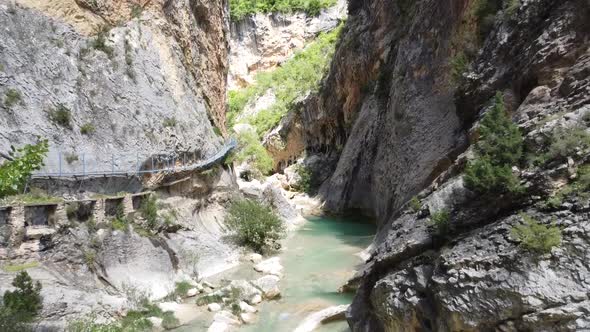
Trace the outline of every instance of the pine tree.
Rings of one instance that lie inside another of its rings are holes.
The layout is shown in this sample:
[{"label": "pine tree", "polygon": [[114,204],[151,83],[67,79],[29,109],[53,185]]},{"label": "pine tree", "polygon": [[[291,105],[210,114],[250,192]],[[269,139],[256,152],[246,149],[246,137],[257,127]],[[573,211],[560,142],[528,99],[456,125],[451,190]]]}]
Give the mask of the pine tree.
[{"label": "pine tree", "polygon": [[481,122],[479,130],[480,138],[476,146],[476,158],[468,163],[464,178],[467,187],[481,194],[490,193],[502,193],[506,192],[517,193],[521,192],[522,188],[519,184],[518,178],[512,173],[512,167],[518,163],[522,156],[523,139],[519,129],[511,120],[505,109],[502,94],[497,92],[493,109],[486,113]]}]

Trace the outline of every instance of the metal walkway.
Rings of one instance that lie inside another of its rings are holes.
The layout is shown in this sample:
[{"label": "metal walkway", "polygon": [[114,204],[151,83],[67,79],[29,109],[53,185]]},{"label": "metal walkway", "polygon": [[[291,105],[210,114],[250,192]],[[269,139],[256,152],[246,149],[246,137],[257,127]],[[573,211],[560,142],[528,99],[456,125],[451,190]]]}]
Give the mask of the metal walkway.
[{"label": "metal walkway", "polygon": [[165,157],[158,156],[156,160],[154,156],[149,157],[141,163],[138,159],[135,169],[121,170],[116,169],[114,161],[113,161],[109,170],[99,170],[87,171],[85,159],[84,157],[81,162],[82,171],[66,172],[62,172],[62,157],[59,158],[59,172],[54,172],[40,171],[34,172],[31,178],[35,179],[58,178],[89,178],[119,176],[137,176],[145,174],[164,173],[175,173],[187,171],[191,171],[206,170],[217,164],[227,157],[231,151],[237,147],[237,141],[231,137],[217,153],[203,160],[196,162],[189,159],[188,162],[185,155],[183,158],[169,156]]}]

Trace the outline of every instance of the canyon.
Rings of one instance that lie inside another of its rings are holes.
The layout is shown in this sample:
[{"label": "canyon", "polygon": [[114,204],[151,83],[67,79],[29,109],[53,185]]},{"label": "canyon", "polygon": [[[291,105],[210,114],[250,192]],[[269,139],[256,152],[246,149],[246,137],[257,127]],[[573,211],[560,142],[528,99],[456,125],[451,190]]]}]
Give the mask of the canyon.
[{"label": "canyon", "polygon": [[[43,306],[34,330],[61,331],[82,318],[102,325],[123,319],[146,298],[178,316],[176,327],[180,331],[286,331],[316,328],[328,331],[580,331],[590,329],[590,267],[588,263],[590,220],[590,5],[587,0],[393,0],[338,0],[316,13],[269,11],[232,19],[229,13],[238,1],[184,0],[177,1],[87,0],[0,0],[0,153],[46,138],[50,147],[43,166],[26,185],[30,201],[6,200],[0,204],[0,291],[9,291],[16,271],[25,270],[42,284]],[[233,231],[225,221],[234,202],[246,198],[268,206],[287,228],[282,250],[260,257],[231,240]],[[144,208],[152,199],[158,207],[156,229]],[[178,284],[190,284],[190,297],[175,295]],[[346,322],[319,324],[325,315],[346,318]],[[309,278],[324,292],[339,292],[330,296],[315,290]],[[342,222],[348,215],[356,224]]]}]

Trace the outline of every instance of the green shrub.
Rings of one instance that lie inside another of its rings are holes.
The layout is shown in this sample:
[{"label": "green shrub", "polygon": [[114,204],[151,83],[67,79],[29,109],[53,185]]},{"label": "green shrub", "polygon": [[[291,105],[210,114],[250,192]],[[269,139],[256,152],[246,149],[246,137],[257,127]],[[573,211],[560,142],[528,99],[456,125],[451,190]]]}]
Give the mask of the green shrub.
[{"label": "green shrub", "polygon": [[10,88],[11,89],[6,90],[5,95],[4,102],[4,106],[8,108],[10,108],[19,103],[22,101],[22,97],[20,92],[18,90]]},{"label": "green shrub", "polygon": [[178,297],[184,298],[187,296],[187,292],[194,287],[187,281],[181,281],[183,282],[178,282],[175,284],[175,288],[174,295]]},{"label": "green shrub", "polygon": [[7,308],[0,304],[0,331],[5,332],[29,332],[33,329],[26,323],[24,319],[17,314],[13,313]]},{"label": "green shrub", "polygon": [[90,267],[92,267],[93,266],[96,259],[96,254],[94,251],[90,250],[86,251],[84,251],[84,257],[86,264]]},{"label": "green shrub", "polygon": [[524,224],[514,226],[512,229],[512,233],[514,237],[521,241],[521,246],[530,251],[540,253],[549,253],[553,247],[561,245],[561,232],[560,228],[554,225],[547,226],[540,223],[531,217],[525,214],[521,214]]},{"label": "green shrub", "polygon": [[177,122],[176,118],[172,117],[171,117],[164,119],[164,120],[162,124],[165,127],[176,127],[177,123]]},{"label": "green shrub", "polygon": [[502,4],[502,0],[477,0],[475,7],[475,14],[478,24],[478,32],[480,40],[484,40],[491,30],[493,26],[495,20],[496,14],[501,8]]},{"label": "green shrub", "polygon": [[105,53],[109,58],[113,58],[114,54],[114,49],[111,47],[107,45],[106,40],[107,35],[110,29],[107,25],[100,27],[98,30],[97,35],[91,44],[94,49],[99,50]]},{"label": "green shrub", "polygon": [[158,223],[158,209],[157,200],[155,196],[151,195],[144,199],[140,207],[140,212],[143,218],[146,220],[148,228],[153,231],[157,229]]},{"label": "green shrub", "polygon": [[520,6],[520,0],[508,0],[508,4],[506,8],[506,12],[508,16],[513,16],[517,11]]},{"label": "green shrub", "polygon": [[412,210],[412,211],[416,213],[420,211],[422,209],[422,205],[420,201],[417,196],[414,196],[409,202],[409,206]]},{"label": "green shrub", "polygon": [[90,135],[94,133],[95,132],[95,128],[93,124],[91,123],[86,123],[80,127],[80,133],[83,135]]},{"label": "green shrub", "polygon": [[139,4],[133,4],[131,10],[131,16],[132,18],[136,18],[140,17],[143,11],[143,7]]},{"label": "green shrub", "polygon": [[179,327],[180,325],[180,321],[175,317],[173,312],[164,312],[162,315],[162,327],[167,330],[173,329]]},{"label": "green shrub", "polygon": [[321,80],[328,68],[335,49],[335,44],[343,25],[339,27],[330,32],[321,34],[312,42],[284,63],[280,67],[273,71],[260,72],[256,74],[255,83],[237,91],[229,91],[228,96],[229,111],[227,116],[228,122],[228,127],[232,127],[236,119],[248,103],[258,97],[263,95],[271,88],[276,97],[276,102],[268,108],[245,120],[256,127],[259,136],[277,125],[282,117],[288,112],[295,100],[309,91],[317,91]]},{"label": "green shrub", "polygon": [[16,316],[23,321],[30,321],[34,319],[42,308],[41,285],[39,281],[35,282],[32,279],[26,271],[22,271],[14,278],[12,284],[16,289],[13,291],[6,291],[3,296],[3,305],[11,314]]},{"label": "green shrub", "polygon": [[111,222],[111,228],[115,230],[123,231],[127,231],[129,227],[129,221],[128,221],[124,211],[124,206],[121,202],[117,207],[116,215],[115,216]]},{"label": "green shrub", "polygon": [[240,163],[245,162],[249,163],[256,171],[263,175],[268,174],[273,168],[273,161],[267,151],[262,145],[255,134],[251,132],[242,132],[237,136],[238,143],[238,147],[233,155],[229,158],[229,162],[235,161]]},{"label": "green shrub", "polygon": [[465,54],[466,53],[461,52],[457,54],[451,59],[451,66],[452,70],[451,72],[451,76],[454,82],[457,83],[461,81],[463,77],[463,73],[465,73],[469,64],[469,62]]},{"label": "green shrub", "polygon": [[309,168],[303,165],[297,165],[295,170],[298,175],[300,179],[297,184],[298,189],[306,193],[311,194],[315,191],[315,187],[313,179],[313,175]]},{"label": "green shrub", "polygon": [[590,134],[585,128],[580,126],[575,128],[559,129],[552,136],[552,141],[545,156],[545,160],[564,159],[575,154],[578,149],[590,149]]},{"label": "green shrub", "polygon": [[434,227],[436,233],[440,235],[444,235],[448,233],[450,225],[450,214],[448,210],[441,210],[432,214],[430,218],[431,223]]},{"label": "green shrub", "polygon": [[284,227],[281,220],[274,214],[270,208],[264,206],[257,202],[248,199],[235,202],[231,205],[226,218],[226,224],[231,228],[236,231],[239,241],[244,244],[259,252],[277,245],[277,240],[281,239],[284,233]]},{"label": "green shrub", "polygon": [[62,104],[58,104],[56,108],[49,111],[48,114],[50,120],[54,123],[58,125],[68,129],[72,129],[71,120],[71,112],[69,108]]},{"label": "green shrub", "polygon": [[65,154],[65,159],[68,164],[71,164],[77,161],[79,161],[79,156],[74,152],[69,152]]},{"label": "green shrub", "polygon": [[480,138],[476,146],[476,158],[468,163],[464,178],[467,187],[481,194],[490,193],[522,193],[522,188],[519,183],[519,179],[513,174],[511,169],[513,165],[517,165],[522,156],[523,139],[519,129],[510,119],[504,108],[502,95],[498,93],[495,98],[493,109],[486,113],[480,124],[479,130]]},{"label": "green shrub", "polygon": [[40,170],[44,163],[44,159],[48,151],[48,140],[43,140],[34,145],[26,145],[23,147],[15,150],[14,148],[8,153],[13,160],[7,160],[0,165],[0,198],[17,194],[23,191],[26,183],[34,171]]},{"label": "green shrub", "polygon": [[23,264],[7,265],[3,265],[2,269],[7,272],[18,272],[23,271],[30,268],[34,268],[39,266],[39,262],[35,261],[31,261],[33,262],[28,262]]},{"label": "green shrub", "polygon": [[312,16],[317,16],[322,9],[331,7],[336,4],[337,0],[230,0],[230,12],[232,21],[243,19],[246,16],[257,13],[262,13],[277,12],[288,13],[296,11],[302,11]]}]

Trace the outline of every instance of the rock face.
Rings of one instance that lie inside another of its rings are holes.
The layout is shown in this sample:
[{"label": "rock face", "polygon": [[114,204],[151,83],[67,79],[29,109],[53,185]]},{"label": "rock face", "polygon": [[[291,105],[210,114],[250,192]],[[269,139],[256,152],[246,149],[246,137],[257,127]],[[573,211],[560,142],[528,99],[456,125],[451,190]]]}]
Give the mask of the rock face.
[{"label": "rock face", "polygon": [[[83,161],[87,169],[110,169],[113,158],[119,169],[132,169],[152,154],[190,151],[205,157],[216,153],[223,139],[215,134],[214,127],[224,131],[226,76],[227,68],[226,1],[189,0],[183,1],[151,1],[150,5],[129,17],[133,1],[80,1],[52,0],[48,1],[18,1],[15,7],[8,0],[0,5],[0,21],[4,23],[0,38],[2,57],[0,61],[1,131],[0,150],[8,151],[10,146],[34,142],[39,135],[50,140],[47,171],[57,171],[61,152],[63,171],[80,170]],[[57,111],[69,114],[69,119],[56,119]],[[108,27],[98,36],[95,29],[97,25]],[[10,100],[6,99],[9,94],[18,96]]]},{"label": "rock face", "polygon": [[[339,161],[333,173],[320,192],[329,210],[359,209],[382,222],[406,201],[434,178],[465,143],[465,139],[454,103],[454,89],[449,83],[449,60],[453,52],[450,36],[459,28],[462,14],[468,7],[449,2],[419,2],[406,8],[401,1],[374,1],[368,2],[350,1],[349,16],[338,47],[329,73],[318,97],[310,99],[302,114],[308,153],[340,154]],[[415,39],[425,33],[427,38]]]},{"label": "rock face", "polygon": [[308,17],[305,13],[285,14],[276,13],[270,14],[258,14],[247,17],[240,21],[231,23],[230,54],[229,58],[230,68],[228,83],[230,89],[237,89],[253,82],[256,71],[272,69],[293,54],[297,49],[301,49],[306,42],[314,38],[319,32],[332,30],[346,15],[346,0],[339,0],[336,5],[326,10],[316,17]]},{"label": "rock face", "polygon": [[[587,291],[590,268],[585,259],[590,243],[583,234],[588,227],[589,202],[587,196],[571,196],[551,210],[544,201],[577,176],[577,170],[588,161],[588,149],[580,146],[563,159],[536,167],[528,163],[524,170],[514,169],[527,189],[526,199],[517,201],[502,195],[487,198],[466,189],[460,174],[473,152],[469,146],[477,137],[477,122],[489,108],[492,97],[499,91],[503,93],[506,108],[523,133],[526,151],[538,155],[546,151],[554,133],[575,128],[588,131],[589,93],[589,8],[585,2],[540,0],[518,2],[516,8],[502,7],[488,15],[488,32],[474,13],[475,1],[353,1],[349,2],[349,16],[331,68],[318,95],[311,97],[302,112],[307,151],[314,159],[338,157],[335,164],[317,163],[318,171],[334,170],[320,190],[326,208],[335,211],[358,209],[376,217],[380,227],[370,259],[351,284],[359,285],[355,299],[346,315],[353,331],[575,331],[589,329],[590,307]],[[546,225],[554,222],[562,231],[562,243],[543,255],[525,250],[511,232],[513,226],[522,223],[521,212]],[[428,215],[441,210],[449,211],[449,233],[442,237],[436,234]],[[414,194],[420,198],[421,208],[415,212],[404,206]],[[468,59],[464,68],[456,69],[457,59],[464,56]]]}]

